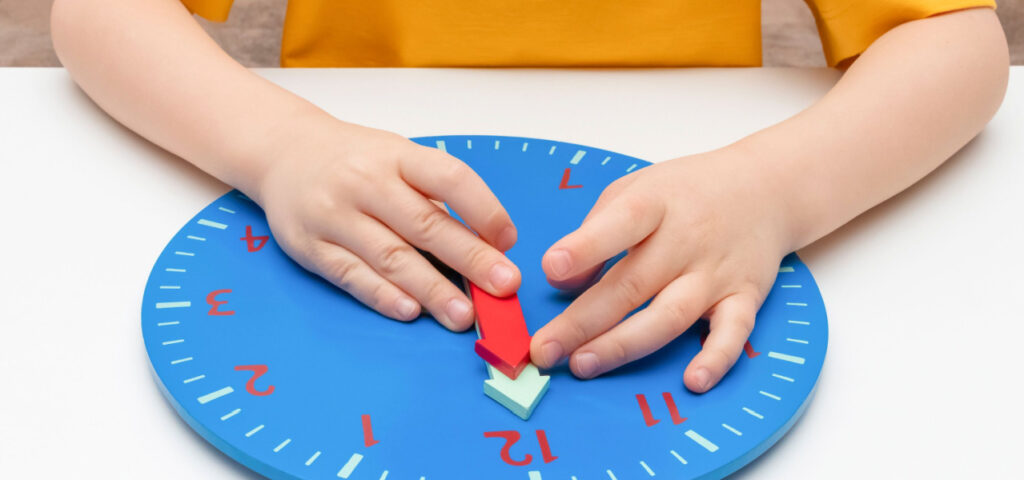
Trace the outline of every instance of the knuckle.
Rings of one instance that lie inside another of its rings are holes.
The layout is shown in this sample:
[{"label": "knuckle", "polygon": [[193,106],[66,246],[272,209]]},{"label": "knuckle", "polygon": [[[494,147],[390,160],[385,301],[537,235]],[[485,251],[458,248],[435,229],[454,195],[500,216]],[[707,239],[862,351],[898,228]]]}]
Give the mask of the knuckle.
[{"label": "knuckle", "polygon": [[324,271],[325,276],[334,284],[345,291],[349,291],[356,287],[355,279],[357,267],[355,262],[344,260],[338,260],[332,262],[325,266]]},{"label": "knuckle", "polygon": [[487,274],[486,269],[490,263],[491,251],[489,247],[479,241],[475,241],[473,245],[468,250],[465,256],[471,271],[483,275]]},{"label": "knuckle", "polygon": [[584,343],[589,339],[589,333],[582,323],[577,320],[568,319],[564,323],[564,328],[568,336],[571,341],[571,345],[566,345],[567,350]]},{"label": "knuckle", "polygon": [[[501,205],[497,204],[491,208],[489,212],[484,216],[483,227],[493,234],[497,234],[501,232],[502,229],[512,225],[510,217]],[[498,203],[496,199],[494,203]]]},{"label": "knuckle", "polygon": [[323,214],[327,212],[332,212],[337,210],[339,206],[339,199],[327,189],[315,189],[305,197],[306,201],[305,209],[316,214]]},{"label": "knuckle", "polygon": [[647,299],[646,292],[645,281],[635,274],[623,275],[616,284],[619,297],[627,304],[633,306],[641,304]]},{"label": "knuckle", "polygon": [[450,295],[450,291],[452,288],[451,283],[441,277],[430,281],[426,291],[426,298],[429,303],[436,308],[445,308],[445,301]]},{"label": "knuckle", "polygon": [[380,283],[374,287],[368,298],[370,302],[370,307],[379,312],[384,313],[387,302],[388,290],[387,285],[383,283]]},{"label": "knuckle", "polygon": [[732,297],[734,311],[731,317],[724,319],[740,330],[743,335],[744,341],[751,334],[755,325],[757,308],[755,303],[750,299],[744,298]]},{"label": "knuckle", "polygon": [[626,191],[627,187],[633,182],[634,178],[629,175],[627,175],[617,179],[609,184],[602,192],[600,198],[608,198],[616,196]]},{"label": "knuckle", "polygon": [[743,315],[735,319],[735,323],[741,330],[743,334],[744,339],[748,338],[752,332],[754,328],[755,322],[755,316],[751,315]]},{"label": "knuckle", "polygon": [[320,266],[328,262],[327,250],[321,241],[301,228],[291,228],[280,225],[275,219],[271,221],[269,215],[267,220],[271,222],[271,231],[279,246],[294,260],[308,270],[317,271]]},{"label": "knuckle", "polygon": [[634,194],[636,195],[626,195],[621,198],[621,206],[629,217],[629,218],[636,219],[642,218],[652,211],[652,205],[648,198],[644,195]]},{"label": "knuckle", "polygon": [[423,209],[415,215],[414,221],[416,222],[416,235],[418,240],[425,242],[435,239],[451,219],[447,213],[438,208],[429,207]]},{"label": "knuckle", "polygon": [[365,186],[377,184],[381,177],[379,173],[379,162],[374,159],[359,155],[354,155],[349,157],[344,168],[336,168],[332,169],[328,172],[327,179],[333,185],[345,186],[350,188],[359,189]]},{"label": "knuckle", "polygon": [[407,266],[408,262],[409,256],[413,254],[412,248],[405,244],[397,243],[393,243],[381,247],[378,252],[376,265],[378,270],[385,276],[390,276],[400,272]]},{"label": "knuckle", "polygon": [[710,364],[714,369],[723,368],[727,368],[733,364],[733,361],[727,353],[717,348],[709,348],[711,349],[706,349],[702,352],[707,360],[705,364]]},{"label": "knuckle", "polygon": [[687,302],[678,300],[669,302],[664,306],[664,312],[665,318],[673,325],[674,330],[678,330],[682,325],[688,325],[695,316],[693,305]]},{"label": "knuckle", "polygon": [[606,355],[608,355],[609,365],[615,366],[619,366],[632,361],[625,346],[620,340],[610,340],[609,343]]},{"label": "knuckle", "polygon": [[440,184],[446,188],[455,188],[462,184],[467,178],[469,171],[469,167],[459,160],[449,157],[446,155],[437,162],[439,169],[437,175]]}]

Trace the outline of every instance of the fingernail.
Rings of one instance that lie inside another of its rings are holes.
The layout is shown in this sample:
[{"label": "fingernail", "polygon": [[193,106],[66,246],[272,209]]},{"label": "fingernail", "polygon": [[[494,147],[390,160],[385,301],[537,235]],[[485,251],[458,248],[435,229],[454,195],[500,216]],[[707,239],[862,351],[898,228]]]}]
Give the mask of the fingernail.
[{"label": "fingernail", "polygon": [[509,250],[515,243],[517,239],[517,232],[514,226],[508,226],[501,232],[497,238],[497,242],[496,248],[503,252]]},{"label": "fingernail", "polygon": [[707,390],[710,386],[711,380],[711,376],[709,371],[705,368],[702,367],[697,369],[694,375],[696,382],[698,387],[702,392]]},{"label": "fingernail", "polygon": [[563,250],[554,250],[548,256],[549,260],[549,264],[553,273],[560,279],[565,277],[571,269],[569,254]]},{"label": "fingernail", "polygon": [[512,280],[514,276],[513,270],[503,263],[498,263],[493,266],[490,272],[490,281],[495,288],[502,288],[507,287]]},{"label": "fingernail", "polygon": [[576,363],[576,370],[579,376],[583,378],[590,378],[597,374],[600,366],[599,360],[596,354],[588,352],[580,354],[575,357]]},{"label": "fingernail", "polygon": [[564,353],[564,352],[559,342],[552,341],[545,344],[541,347],[541,360],[543,363],[545,368],[553,367],[556,363],[560,361]]},{"label": "fingernail", "polygon": [[413,319],[418,309],[418,304],[410,298],[402,297],[397,300],[396,305],[396,310],[401,320],[409,320]]},{"label": "fingernail", "polygon": [[470,305],[465,301],[457,298],[449,301],[446,307],[446,313],[451,323],[448,327],[451,328],[460,328],[470,322],[471,320],[469,316],[471,309]]}]

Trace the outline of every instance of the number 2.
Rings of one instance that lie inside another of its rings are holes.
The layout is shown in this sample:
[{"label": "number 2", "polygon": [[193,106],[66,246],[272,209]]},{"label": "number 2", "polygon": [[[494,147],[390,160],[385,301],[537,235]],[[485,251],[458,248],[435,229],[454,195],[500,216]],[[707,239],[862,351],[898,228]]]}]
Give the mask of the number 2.
[{"label": "number 2", "polygon": [[247,382],[245,386],[247,392],[256,396],[266,396],[272,394],[275,388],[273,385],[269,385],[265,390],[260,391],[255,389],[255,381],[268,372],[268,368],[267,365],[240,365],[234,367],[234,370],[239,371],[251,371],[254,373]]}]

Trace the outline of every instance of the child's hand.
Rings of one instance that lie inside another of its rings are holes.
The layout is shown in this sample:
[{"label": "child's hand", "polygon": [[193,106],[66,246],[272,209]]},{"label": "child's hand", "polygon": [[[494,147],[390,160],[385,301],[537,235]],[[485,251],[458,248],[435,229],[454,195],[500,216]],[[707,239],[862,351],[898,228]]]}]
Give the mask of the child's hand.
[{"label": "child's hand", "polygon": [[[420,146],[396,134],[338,122],[321,134],[295,142],[299,145],[267,168],[259,184],[258,198],[278,242],[293,259],[386,316],[400,320],[412,320],[419,315],[421,305],[449,330],[464,330],[473,324],[472,305],[458,286],[445,278],[415,248],[426,250],[492,294],[505,295],[515,292],[520,283],[520,271],[501,253],[514,245],[517,235],[511,219],[484,182],[465,163],[436,149]],[[448,203],[480,237],[446,213],[431,200]]]},{"label": "child's hand", "polygon": [[[774,280],[780,262],[789,247],[780,200],[766,180],[759,181],[750,156],[729,148],[709,153],[676,159],[645,168],[618,180],[607,187],[579,229],[556,242],[541,260],[550,283],[561,288],[579,288],[590,283],[606,261],[626,249],[629,253],[549,324],[537,331],[531,345],[532,360],[547,369],[569,354],[571,370],[579,377],[590,378],[653,353],[685,331],[704,315],[709,319],[710,331],[702,350],[687,367],[683,381],[692,391],[703,392],[715,385],[736,361],[755,323],[755,315]],[[624,317],[653,296],[651,304],[622,323]]]}]

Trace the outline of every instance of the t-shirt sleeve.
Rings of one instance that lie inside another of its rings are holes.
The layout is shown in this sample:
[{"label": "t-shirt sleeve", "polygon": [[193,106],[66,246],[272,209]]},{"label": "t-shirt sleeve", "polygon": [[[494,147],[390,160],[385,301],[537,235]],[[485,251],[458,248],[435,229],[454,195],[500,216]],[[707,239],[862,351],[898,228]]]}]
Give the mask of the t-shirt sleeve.
[{"label": "t-shirt sleeve", "polygon": [[805,0],[814,15],[828,65],[835,66],[845,60],[855,57],[867,49],[870,44],[889,30],[903,23],[943,13],[974,7],[986,7],[995,8],[995,2],[991,0]]},{"label": "t-shirt sleeve", "polygon": [[184,6],[192,13],[211,21],[221,22],[226,21],[233,2],[233,0],[181,0]]}]

